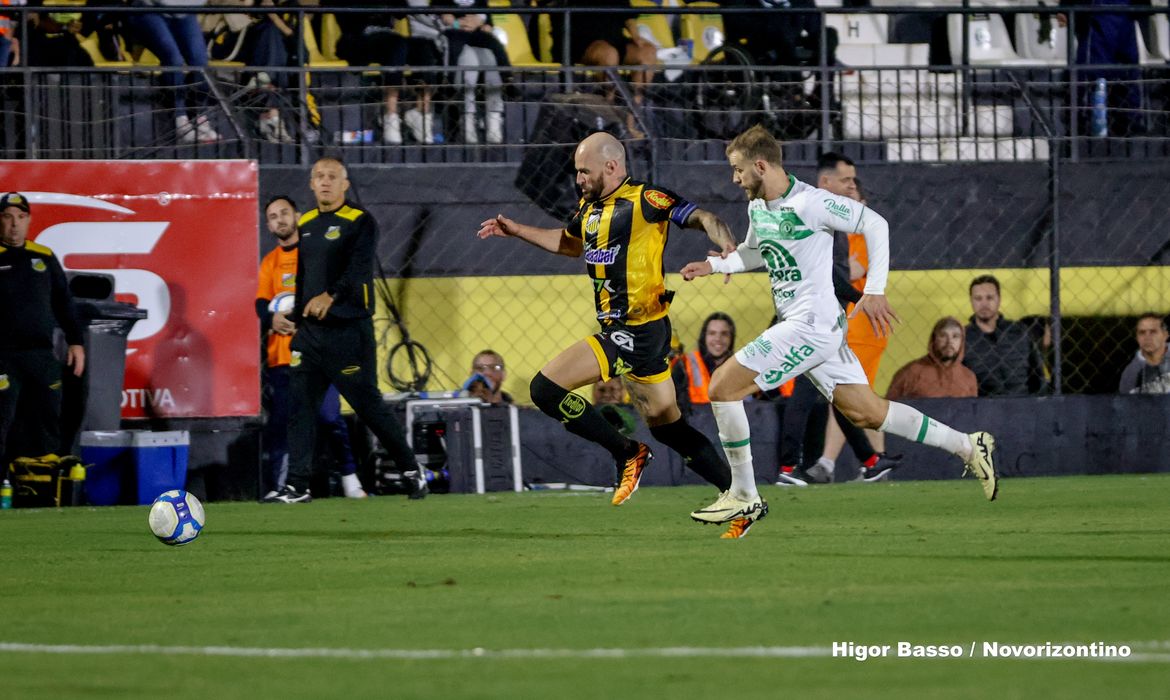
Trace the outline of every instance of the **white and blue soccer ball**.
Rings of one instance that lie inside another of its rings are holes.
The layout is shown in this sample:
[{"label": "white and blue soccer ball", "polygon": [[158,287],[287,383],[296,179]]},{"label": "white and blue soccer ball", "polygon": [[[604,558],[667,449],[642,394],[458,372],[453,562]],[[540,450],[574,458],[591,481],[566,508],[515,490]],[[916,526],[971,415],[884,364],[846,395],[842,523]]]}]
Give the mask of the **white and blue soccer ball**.
[{"label": "white and blue soccer ball", "polygon": [[268,308],[271,313],[287,313],[291,312],[295,304],[295,293],[289,292],[283,292],[275,295],[268,304]]},{"label": "white and blue soccer ball", "polygon": [[166,545],[184,545],[194,540],[200,534],[205,522],[204,509],[200,501],[193,495],[183,490],[170,490],[157,497],[151,507],[149,515],[149,526],[154,535]]}]

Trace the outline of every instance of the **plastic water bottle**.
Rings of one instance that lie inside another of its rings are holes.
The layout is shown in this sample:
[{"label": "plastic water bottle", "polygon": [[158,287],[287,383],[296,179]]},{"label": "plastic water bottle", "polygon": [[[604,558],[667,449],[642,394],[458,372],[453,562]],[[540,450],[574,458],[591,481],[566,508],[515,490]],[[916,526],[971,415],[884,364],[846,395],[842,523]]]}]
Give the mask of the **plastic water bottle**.
[{"label": "plastic water bottle", "polygon": [[1107,109],[1107,87],[1105,78],[1097,78],[1091,97],[1091,114],[1090,135],[1094,137],[1104,137],[1108,135]]},{"label": "plastic water bottle", "polygon": [[12,502],[13,490],[10,481],[5,478],[0,486],[0,509],[12,509]]},{"label": "plastic water bottle", "polygon": [[71,467],[69,475],[72,487],[70,505],[75,506],[80,506],[84,504],[85,496],[86,467],[80,464],[76,464]]}]

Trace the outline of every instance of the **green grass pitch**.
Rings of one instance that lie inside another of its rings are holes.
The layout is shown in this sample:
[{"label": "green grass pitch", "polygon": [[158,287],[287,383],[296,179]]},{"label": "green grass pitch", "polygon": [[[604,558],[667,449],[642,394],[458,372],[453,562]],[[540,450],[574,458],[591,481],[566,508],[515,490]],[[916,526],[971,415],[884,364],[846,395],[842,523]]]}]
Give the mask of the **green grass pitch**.
[{"label": "green grass pitch", "polygon": [[[713,490],[696,487],[642,489],[620,509],[609,505],[609,494],[543,493],[433,496],[419,503],[388,496],[360,502],[330,499],[303,506],[210,503],[204,533],[189,547],[166,548],[148,532],[145,507],[0,512],[0,644],[0,674],[0,697],[7,698],[391,698],[1101,698],[1165,698],[1170,687],[1170,475],[1003,480],[999,502],[987,503],[975,480],[838,485],[805,489],[761,487],[772,511],[743,541],[719,540],[720,530],[691,523],[686,513],[714,498]],[[1132,643],[1135,660],[1009,659],[833,658],[832,643],[893,644],[938,644]],[[159,645],[134,651],[98,648],[107,645]]]}]

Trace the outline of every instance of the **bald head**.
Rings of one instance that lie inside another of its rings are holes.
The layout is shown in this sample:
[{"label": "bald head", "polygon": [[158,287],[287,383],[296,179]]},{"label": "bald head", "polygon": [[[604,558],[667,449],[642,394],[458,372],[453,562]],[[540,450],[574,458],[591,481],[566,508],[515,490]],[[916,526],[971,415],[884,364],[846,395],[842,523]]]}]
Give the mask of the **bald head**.
[{"label": "bald head", "polygon": [[585,199],[590,201],[599,199],[615,190],[626,179],[625,149],[621,142],[609,133],[597,132],[586,137],[577,147],[574,158],[578,184]]}]

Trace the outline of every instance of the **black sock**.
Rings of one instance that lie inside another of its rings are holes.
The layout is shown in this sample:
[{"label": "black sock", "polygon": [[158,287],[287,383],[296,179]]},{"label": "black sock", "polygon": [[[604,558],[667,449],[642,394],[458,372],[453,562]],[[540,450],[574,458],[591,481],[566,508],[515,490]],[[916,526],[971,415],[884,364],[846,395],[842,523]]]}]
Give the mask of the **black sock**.
[{"label": "black sock", "polygon": [[713,443],[702,433],[687,423],[683,417],[676,421],[666,425],[652,427],[650,431],[654,438],[674,450],[682,456],[686,465],[697,474],[723,491],[730,488],[732,480],[730,468],[723,459]]},{"label": "black sock", "polygon": [[567,430],[602,446],[610,452],[616,460],[623,462],[637,451],[638,443],[623,436],[605,419],[595,407],[582,397],[565,389],[538,372],[530,384],[530,393],[535,404],[547,415],[562,422]]}]

